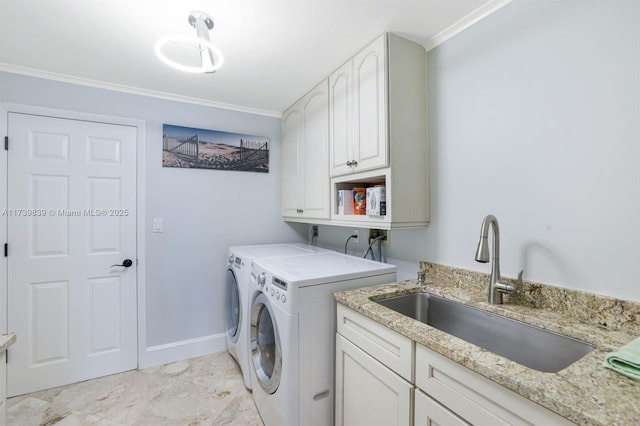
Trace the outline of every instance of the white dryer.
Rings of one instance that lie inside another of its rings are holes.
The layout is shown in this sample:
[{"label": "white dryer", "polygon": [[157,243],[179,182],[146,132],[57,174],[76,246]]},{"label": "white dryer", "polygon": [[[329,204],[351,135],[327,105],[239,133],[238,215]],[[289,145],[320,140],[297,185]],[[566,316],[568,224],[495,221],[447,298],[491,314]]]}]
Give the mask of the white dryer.
[{"label": "white dryer", "polygon": [[325,249],[309,245],[297,243],[279,244],[240,246],[233,246],[229,248],[226,272],[225,295],[225,324],[227,348],[238,364],[242,372],[246,388],[251,389],[249,362],[250,357],[249,340],[249,328],[250,278],[251,264],[253,259],[261,257],[303,255],[329,251]]},{"label": "white dryer", "polygon": [[332,425],[334,421],[334,396],[336,308],[333,292],[396,281],[396,266],[333,252],[327,252],[293,257],[276,257],[257,259],[253,262],[251,277],[252,287],[251,319],[250,323],[251,373],[254,401],[266,426],[309,425]]}]

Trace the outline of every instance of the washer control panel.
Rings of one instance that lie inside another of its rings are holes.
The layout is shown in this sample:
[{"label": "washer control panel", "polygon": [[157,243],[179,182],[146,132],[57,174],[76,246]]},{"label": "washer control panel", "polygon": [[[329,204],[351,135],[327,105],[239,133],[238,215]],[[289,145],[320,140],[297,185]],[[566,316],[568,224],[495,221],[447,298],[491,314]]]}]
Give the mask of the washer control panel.
[{"label": "washer control panel", "polygon": [[286,303],[287,297],[288,283],[276,277],[272,277],[271,282],[271,286],[270,295],[275,298],[276,301],[280,301],[282,303]]},{"label": "washer control panel", "polygon": [[228,258],[228,265],[234,267],[238,269],[242,268],[244,265],[244,263],[241,257],[233,254],[230,254]]},{"label": "washer control panel", "polygon": [[252,270],[252,275],[256,287],[272,301],[274,307],[278,306],[288,311],[290,308],[291,301],[290,284],[286,281],[266,271],[254,262]]}]

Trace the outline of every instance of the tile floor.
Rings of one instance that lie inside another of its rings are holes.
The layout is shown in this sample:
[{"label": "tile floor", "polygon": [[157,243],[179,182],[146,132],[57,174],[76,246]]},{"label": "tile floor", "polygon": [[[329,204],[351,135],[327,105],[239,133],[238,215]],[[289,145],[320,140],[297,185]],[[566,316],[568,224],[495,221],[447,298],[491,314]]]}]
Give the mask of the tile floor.
[{"label": "tile floor", "polygon": [[227,352],[221,352],[216,354],[145,369],[131,371],[61,387],[7,399],[7,426],[81,426],[90,425],[105,426],[144,425],[224,425],[263,426],[250,392],[246,389],[238,366]]}]

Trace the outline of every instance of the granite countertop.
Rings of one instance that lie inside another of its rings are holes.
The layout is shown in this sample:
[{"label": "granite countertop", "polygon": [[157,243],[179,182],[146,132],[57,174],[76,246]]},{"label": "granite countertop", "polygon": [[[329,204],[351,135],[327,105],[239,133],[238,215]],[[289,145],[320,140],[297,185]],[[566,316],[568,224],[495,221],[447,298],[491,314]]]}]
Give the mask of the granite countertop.
[{"label": "granite countertop", "polygon": [[10,333],[8,334],[1,334],[0,337],[0,351],[4,351],[15,342],[16,338],[16,334],[14,333]]},{"label": "granite countertop", "polygon": [[[619,374],[602,366],[605,355],[640,336],[640,325],[635,322],[636,316],[640,322],[640,304],[529,283],[524,288],[525,298],[505,299],[504,305],[492,305],[487,302],[488,275],[481,274],[425,263],[422,268],[428,270],[425,285],[419,285],[413,280],[340,292],[335,294],[337,302],[357,311],[426,347],[445,356],[503,386],[580,425],[631,425],[640,422],[640,383]],[[593,344],[597,349],[557,373],[547,373],[528,368],[375,303],[376,300],[415,292],[426,292],[540,327]]]}]

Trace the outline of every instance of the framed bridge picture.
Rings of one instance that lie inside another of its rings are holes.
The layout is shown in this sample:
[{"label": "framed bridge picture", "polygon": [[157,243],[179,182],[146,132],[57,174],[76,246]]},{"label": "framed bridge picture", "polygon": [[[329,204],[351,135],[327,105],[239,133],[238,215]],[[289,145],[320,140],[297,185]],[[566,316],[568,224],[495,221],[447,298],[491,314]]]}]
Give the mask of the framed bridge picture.
[{"label": "framed bridge picture", "polygon": [[201,129],[163,124],[163,167],[196,168],[258,172],[269,173],[269,149],[270,141],[268,137],[241,134],[212,130]]}]

